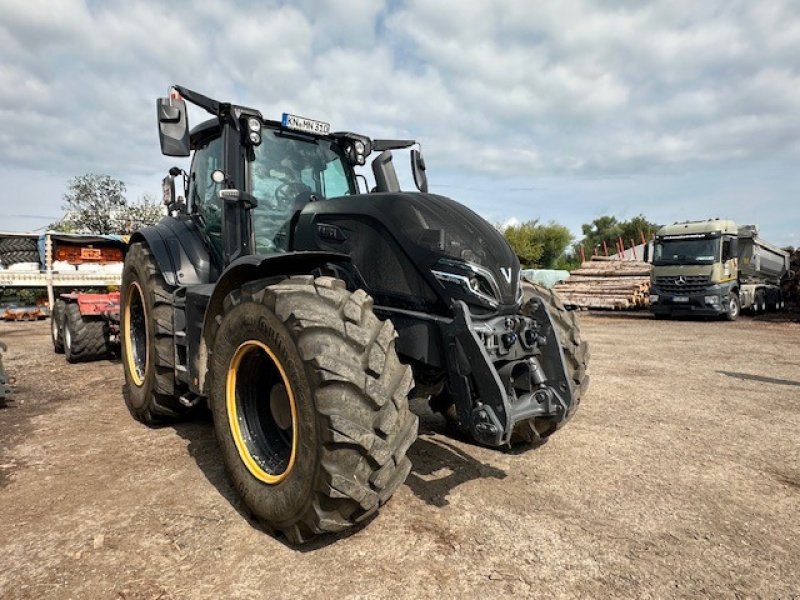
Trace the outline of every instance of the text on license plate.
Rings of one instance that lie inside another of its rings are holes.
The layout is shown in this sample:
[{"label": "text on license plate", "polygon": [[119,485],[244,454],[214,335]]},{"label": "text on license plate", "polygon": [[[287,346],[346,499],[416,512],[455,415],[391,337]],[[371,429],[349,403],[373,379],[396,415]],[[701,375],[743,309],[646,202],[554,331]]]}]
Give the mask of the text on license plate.
[{"label": "text on license plate", "polygon": [[672,298],[675,303],[687,303],[689,302],[689,298],[685,296],[676,296]]}]

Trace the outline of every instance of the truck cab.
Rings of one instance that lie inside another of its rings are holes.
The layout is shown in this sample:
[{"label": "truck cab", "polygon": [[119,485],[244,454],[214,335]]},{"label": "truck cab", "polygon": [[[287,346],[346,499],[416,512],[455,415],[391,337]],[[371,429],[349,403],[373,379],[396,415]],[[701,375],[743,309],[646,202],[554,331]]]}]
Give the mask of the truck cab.
[{"label": "truck cab", "polygon": [[[737,274],[738,250],[738,229],[734,221],[715,219],[707,221],[678,223],[661,228],[656,235],[653,253],[653,269],[651,277],[651,312],[658,316],[675,314],[717,316],[730,313],[732,298],[737,297],[739,289]],[[734,312],[738,312],[738,307],[734,307]]]},{"label": "truck cab", "polygon": [[734,221],[725,219],[712,220],[677,223],[663,227],[655,235],[651,281],[651,312],[658,317],[695,315],[726,318],[734,321],[743,309],[755,313],[782,308],[783,304],[779,283],[788,271],[788,254],[759,238],[756,226],[738,227]]}]

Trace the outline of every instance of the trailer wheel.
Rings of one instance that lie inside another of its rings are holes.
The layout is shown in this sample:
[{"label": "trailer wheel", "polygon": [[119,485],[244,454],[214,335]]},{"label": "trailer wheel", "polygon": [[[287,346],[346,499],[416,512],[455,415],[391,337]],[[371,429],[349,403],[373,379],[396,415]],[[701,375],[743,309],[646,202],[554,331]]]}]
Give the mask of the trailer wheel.
[{"label": "trailer wheel", "polygon": [[372,299],[362,290],[348,292],[343,281],[329,277],[304,276],[251,282],[227,296],[221,322],[213,344],[210,369],[210,399],[216,434],[228,474],[244,503],[267,529],[283,533],[292,544],[304,543],[316,535],[349,529],[376,512],[405,480],[412,466],[405,453],[417,437],[418,417],[410,412],[407,396],[413,382],[410,368],[400,363],[394,348],[396,334],[391,321],[380,321],[372,311]]},{"label": "trailer wheel", "polygon": [[89,317],[81,315],[79,305],[74,302],[65,303],[64,316],[63,335],[64,352],[68,362],[73,363],[95,360],[106,357],[109,353],[108,338],[108,324],[104,319],[97,317]]},{"label": "trailer wheel", "polygon": [[55,354],[62,354],[65,352],[64,343],[64,334],[63,325],[65,308],[66,302],[60,298],[55,300],[51,316],[51,335]]},{"label": "trailer wheel", "polygon": [[[578,321],[575,311],[568,311],[558,295],[553,291],[540,286],[523,282],[524,300],[523,309],[534,295],[544,302],[548,310],[565,359],[566,374],[569,381],[573,399],[566,419],[572,419],[589,387],[589,379],[587,368],[590,355],[588,344],[582,340]],[[536,443],[548,437],[556,431],[556,423],[549,420],[533,418],[517,424],[512,435],[511,443]]]},{"label": "trailer wheel", "polygon": [[145,424],[152,425],[176,420],[188,414],[191,409],[183,405],[175,395],[172,287],[166,283],[149,249],[144,243],[138,242],[131,244],[126,256],[122,279],[120,339],[125,380],[123,395],[127,406],[133,417]]},{"label": "trailer wheel", "polygon": [[723,317],[726,321],[735,321],[739,317],[741,310],[741,306],[739,297],[737,293],[733,292],[729,295],[728,305]]}]

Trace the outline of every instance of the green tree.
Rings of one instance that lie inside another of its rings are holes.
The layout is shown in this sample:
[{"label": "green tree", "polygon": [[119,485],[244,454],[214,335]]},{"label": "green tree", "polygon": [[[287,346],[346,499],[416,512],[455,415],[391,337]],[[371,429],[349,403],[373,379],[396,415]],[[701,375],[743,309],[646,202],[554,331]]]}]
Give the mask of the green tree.
[{"label": "green tree", "polygon": [[538,264],[543,252],[543,245],[534,239],[534,231],[537,221],[534,220],[516,225],[511,225],[502,229],[502,233],[514,252],[518,257],[523,268],[530,268]]},{"label": "green tree", "polygon": [[113,213],[114,221],[114,226],[118,230],[114,233],[128,234],[132,233],[142,227],[158,223],[167,213],[163,204],[156,201],[152,195],[148,194],[144,194],[137,203],[128,203],[124,206]]},{"label": "green tree", "polygon": [[68,233],[105,234],[129,234],[144,226],[157,223],[166,213],[162,204],[156,201],[152,195],[144,194],[137,202],[131,203],[125,197],[126,186],[123,182],[106,175],[87,174],[71,179],[64,197],[63,209],[65,213],[61,220],[50,225],[48,229]]},{"label": "green tree", "polygon": [[126,187],[123,182],[107,175],[99,175],[90,173],[74,177],[69,181],[67,192],[63,195],[64,203],[62,207],[65,212],[65,217],[59,222],[58,229],[73,232],[100,234],[118,233],[113,213],[128,204],[125,197]]},{"label": "green tree", "polygon": [[554,222],[546,224],[540,224],[536,219],[516,225],[512,225],[502,228],[503,235],[519,258],[523,268],[555,268],[557,263],[572,240],[572,236],[567,228]]},{"label": "green tree", "polygon": [[639,245],[643,234],[647,240],[660,226],[647,220],[642,214],[625,221],[620,221],[615,217],[606,215],[598,218],[588,224],[582,225],[583,239],[576,244],[575,253],[579,254],[578,248],[582,245],[587,257],[593,254],[596,247],[598,254],[604,254],[603,242],[605,242],[610,254],[615,254],[617,241],[621,237],[626,247],[630,247],[632,241]]}]

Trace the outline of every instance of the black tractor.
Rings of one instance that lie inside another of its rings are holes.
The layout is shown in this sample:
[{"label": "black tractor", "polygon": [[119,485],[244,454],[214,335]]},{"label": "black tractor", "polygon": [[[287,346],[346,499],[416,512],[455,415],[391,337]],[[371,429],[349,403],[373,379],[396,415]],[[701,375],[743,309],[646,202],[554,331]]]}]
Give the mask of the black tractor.
[{"label": "black tractor", "polygon": [[[126,403],[134,417],[149,425],[183,419],[204,403],[210,408],[226,469],[244,503],[264,526],[299,544],[319,534],[347,529],[370,517],[404,481],[412,467],[406,453],[417,437],[418,417],[409,410],[409,398],[425,398],[458,431],[485,446],[508,448],[515,443],[537,444],[559,429],[575,412],[587,385],[587,351],[574,317],[551,292],[521,282],[519,260],[493,226],[452,199],[428,193],[424,160],[414,140],[376,140],[350,132],[331,132],[329,124],[285,113],[280,121],[265,119],[258,110],[220,102],[175,85],[168,97],[156,101],[162,153],[171,156],[193,156],[189,173],[175,166],[162,184],[170,216],[132,236],[123,274],[121,331]],[[412,173],[418,192],[401,192],[390,151],[410,149]],[[189,132],[186,100],[214,116]],[[374,188],[357,170],[373,152]]]}]

